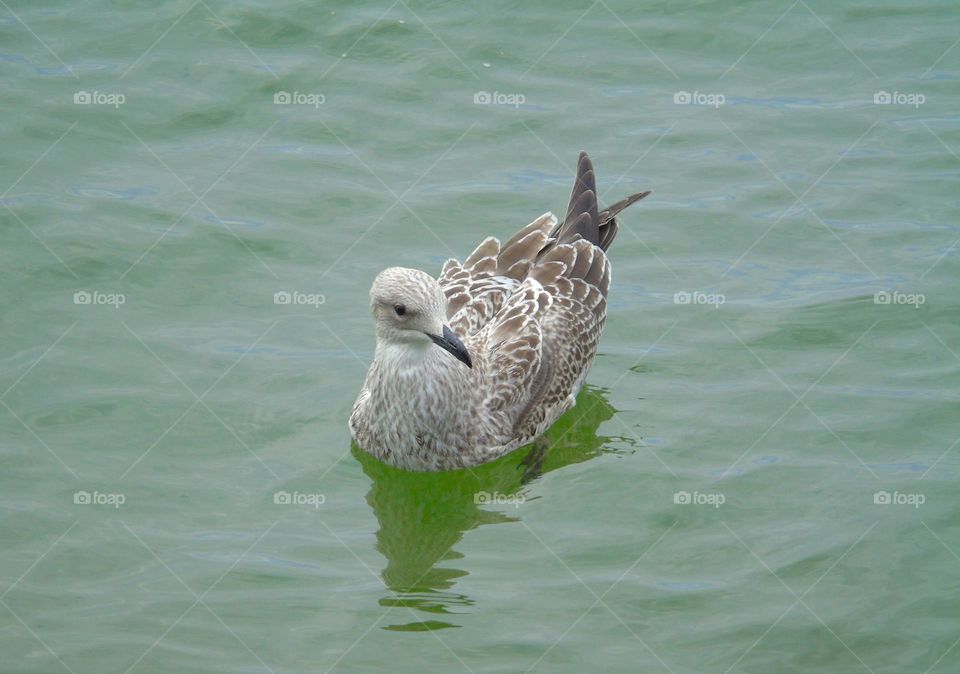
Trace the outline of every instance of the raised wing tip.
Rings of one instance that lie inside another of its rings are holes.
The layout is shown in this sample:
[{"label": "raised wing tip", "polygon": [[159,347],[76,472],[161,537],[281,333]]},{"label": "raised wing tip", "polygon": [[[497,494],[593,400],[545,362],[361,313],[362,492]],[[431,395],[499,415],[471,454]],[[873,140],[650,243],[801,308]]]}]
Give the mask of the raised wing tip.
[{"label": "raised wing tip", "polygon": [[[594,243],[599,242],[599,216],[596,192],[596,179],[592,164],[586,152],[582,150],[580,154],[575,178],[562,228],[558,237],[560,241],[566,241],[576,235]],[[585,220],[580,217],[586,215]]]}]

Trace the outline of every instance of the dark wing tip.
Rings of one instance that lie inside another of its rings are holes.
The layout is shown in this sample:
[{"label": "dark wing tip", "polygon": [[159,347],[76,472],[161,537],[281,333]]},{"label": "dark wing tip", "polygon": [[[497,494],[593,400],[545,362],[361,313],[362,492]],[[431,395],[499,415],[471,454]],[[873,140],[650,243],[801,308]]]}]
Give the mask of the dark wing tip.
[{"label": "dark wing tip", "polygon": [[631,195],[617,202],[601,211],[599,215],[599,224],[602,225],[611,220],[622,211],[631,205],[641,200],[651,194],[652,190],[642,192]]},{"label": "dark wing tip", "polygon": [[570,197],[567,212],[560,230],[559,241],[565,242],[571,239],[574,233],[593,243],[599,243],[599,225],[600,221],[596,193],[596,182],[594,170],[589,157],[586,152],[581,152],[578,159],[577,173]]},{"label": "dark wing tip", "polygon": [[599,213],[599,220],[600,240],[599,245],[605,251],[609,248],[616,236],[619,230],[619,224],[616,218],[617,215],[626,208],[649,195],[652,191],[648,190],[643,192],[631,195],[619,201]]},{"label": "dark wing tip", "polygon": [[587,153],[583,150],[579,155],[577,173],[565,218],[550,234],[550,238],[554,240],[539,253],[539,258],[553,245],[568,243],[580,238],[599,246],[605,251],[609,248],[619,229],[616,217],[619,213],[631,205],[651,194],[649,190],[631,195],[600,211],[597,202],[596,178],[592,163]]}]

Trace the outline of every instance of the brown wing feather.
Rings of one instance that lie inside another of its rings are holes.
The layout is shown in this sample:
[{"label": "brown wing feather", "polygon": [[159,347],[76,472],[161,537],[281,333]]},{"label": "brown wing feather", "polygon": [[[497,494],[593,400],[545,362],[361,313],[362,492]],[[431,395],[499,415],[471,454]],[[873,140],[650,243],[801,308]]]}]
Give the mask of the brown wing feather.
[{"label": "brown wing feather", "polygon": [[551,412],[567,403],[568,397],[576,394],[594,358],[605,318],[606,300],[610,278],[608,258],[601,249],[584,240],[577,240],[570,244],[556,247],[546,258],[547,264],[537,268],[532,275],[552,298],[550,307],[541,320],[541,328],[544,334],[542,357],[553,364],[553,377],[546,385],[536,405],[531,405],[524,417],[518,420],[519,430],[532,435],[544,421],[551,421]]},{"label": "brown wing feather", "polygon": [[[539,318],[553,301],[538,283],[527,279],[511,297],[485,331],[482,348],[488,395],[484,405],[494,413],[507,412],[507,421],[516,408],[527,400],[529,387],[539,369],[544,362],[542,355],[542,334]],[[510,430],[510,423],[504,423],[503,430]]]},{"label": "brown wing feather", "polygon": [[550,213],[545,213],[523,228],[502,246],[497,239],[491,237],[483,241],[462,264],[453,259],[446,261],[438,281],[448,300],[447,316],[451,328],[461,336],[472,335],[482,328],[504,305],[506,301],[516,290],[529,273],[539,251],[547,244],[549,231],[556,225],[556,218]]},{"label": "brown wing feather", "polygon": [[439,279],[448,299],[448,318],[454,331],[467,338],[472,353],[479,354],[475,364],[486,376],[487,410],[502,423],[498,433],[504,444],[517,439],[529,440],[570,406],[593,360],[605,318],[606,298],[610,282],[610,265],[605,252],[616,237],[619,226],[615,217],[624,209],[648,195],[649,191],[632,195],[601,211],[597,204],[595,174],[588,155],[581,153],[566,215],[561,224],[550,212],[528,224],[501,246],[496,239],[487,239],[462,263],[449,259]]}]

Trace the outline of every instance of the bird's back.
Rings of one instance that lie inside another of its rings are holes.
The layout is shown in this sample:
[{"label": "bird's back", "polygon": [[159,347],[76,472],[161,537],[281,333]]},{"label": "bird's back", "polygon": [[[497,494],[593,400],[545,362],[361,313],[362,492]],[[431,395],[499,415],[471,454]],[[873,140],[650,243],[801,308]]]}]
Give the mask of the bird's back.
[{"label": "bird's back", "polygon": [[594,171],[588,155],[581,153],[576,177],[565,218],[561,223],[549,212],[539,217],[502,245],[494,238],[486,238],[463,263],[449,259],[438,280],[448,299],[448,317],[451,328],[466,341],[481,382],[481,413],[485,414],[488,449],[498,454],[531,441],[571,407],[594,358],[604,321],[611,268],[606,252],[618,233],[617,213],[650,193],[636,193],[602,211],[598,209]]}]

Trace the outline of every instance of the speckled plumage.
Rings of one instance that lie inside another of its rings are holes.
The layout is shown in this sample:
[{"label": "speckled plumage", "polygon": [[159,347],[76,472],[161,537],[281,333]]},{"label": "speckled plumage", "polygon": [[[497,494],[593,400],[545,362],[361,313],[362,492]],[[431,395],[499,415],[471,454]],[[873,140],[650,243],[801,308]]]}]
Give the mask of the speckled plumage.
[{"label": "speckled plumage", "polygon": [[[562,224],[549,212],[534,220],[501,246],[497,238],[486,238],[463,263],[448,259],[438,280],[421,271],[396,267],[380,272],[371,289],[371,304],[377,327],[377,353],[349,419],[352,436],[360,447],[385,462],[408,470],[437,471],[468,467],[492,460],[535,439],[573,405],[594,357],[604,321],[611,266],[605,252],[619,230],[615,215],[650,192],[632,195],[601,212],[598,208],[593,168],[586,153],[581,153],[567,214]],[[452,341],[438,349],[445,324],[452,330]],[[456,336],[469,353],[456,355]]]}]

